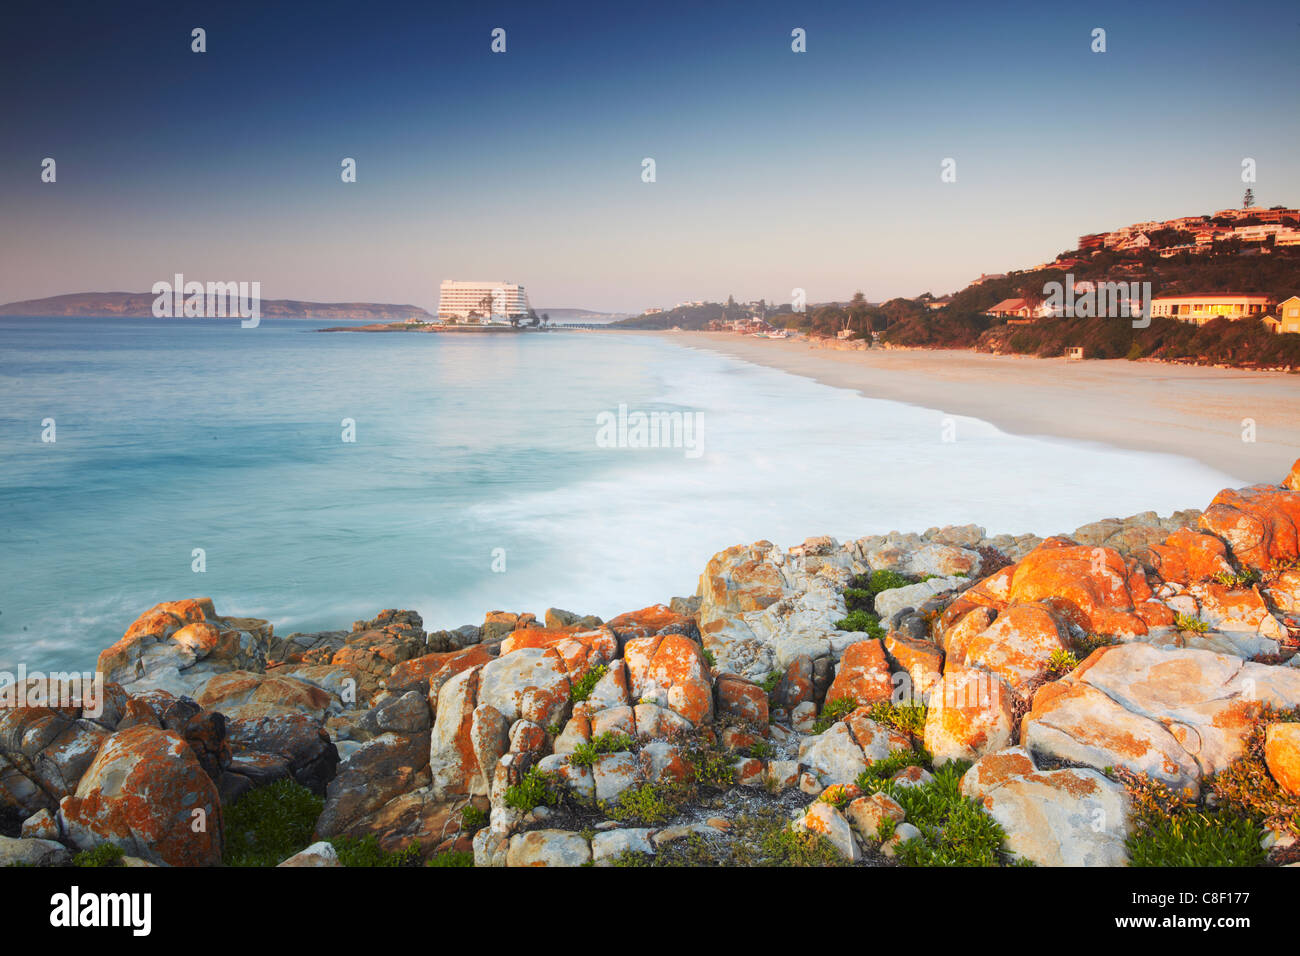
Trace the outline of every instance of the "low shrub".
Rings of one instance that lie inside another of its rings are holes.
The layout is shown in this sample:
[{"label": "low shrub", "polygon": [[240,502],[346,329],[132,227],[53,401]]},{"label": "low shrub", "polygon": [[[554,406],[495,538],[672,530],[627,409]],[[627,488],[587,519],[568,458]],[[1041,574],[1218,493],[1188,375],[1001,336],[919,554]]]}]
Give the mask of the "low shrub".
[{"label": "low shrub", "polygon": [[842,631],[868,633],[874,639],[883,639],[885,635],[878,618],[874,613],[863,610],[853,610],[847,616],[833,623],[834,628]]},{"label": "low shrub", "polygon": [[1014,862],[1003,848],[1006,833],[976,802],[963,796],[960,790],[961,779],[971,764],[963,761],[952,761],[936,769],[933,781],[917,786],[900,787],[889,781],[882,782],[876,789],[889,795],[903,807],[908,822],[917,827],[922,835],[897,846],[897,859],[905,866],[993,866]]},{"label": "low shrub", "polygon": [[858,706],[856,699],[846,696],[826,702],[823,706],[822,711],[814,723],[813,734],[820,734],[826,731],[835,723],[852,713]]},{"label": "low shrub", "polygon": [[523,812],[530,812],[539,805],[554,806],[559,803],[558,778],[556,774],[541,770],[534,765],[524,775],[519,782],[508,787],[505,796],[505,805]]},{"label": "low shrub", "polygon": [[1049,656],[1045,676],[1049,681],[1059,679],[1072,671],[1079,666],[1080,661],[1073,652],[1062,649],[1055,649]]},{"label": "low shrub", "polygon": [[414,867],[420,865],[420,846],[414,842],[399,851],[386,851],[382,849],[375,834],[369,834],[362,838],[334,837],[328,840],[334,848],[341,864],[346,867]]},{"label": "low shrub", "polygon": [[599,665],[592,668],[579,679],[571,683],[570,692],[570,700],[574,703],[585,701],[589,698],[597,683],[608,671],[607,665]]},{"label": "low shrub", "polygon": [[1206,779],[1205,785],[1218,803],[1235,809],[1251,819],[1257,819],[1270,829],[1287,831],[1300,838],[1300,799],[1284,790],[1269,773],[1263,752],[1268,724],[1300,722],[1300,708],[1279,709],[1266,704],[1254,719],[1246,737],[1243,755],[1223,770]]},{"label": "low shrub", "polygon": [[101,843],[90,850],[77,853],[73,859],[73,866],[89,868],[112,867],[120,867],[125,853],[122,847],[111,843]]},{"label": "low shrub", "polygon": [[225,841],[223,860],[227,866],[274,866],[311,844],[316,821],[324,808],[324,800],[290,778],[285,778],[251,791],[223,810]]},{"label": "low shrub", "polygon": [[426,865],[430,867],[474,867],[474,856],[472,852],[468,851],[459,852],[455,851],[446,851],[430,858]]},{"label": "low shrub", "polygon": [[923,749],[919,751],[907,750],[897,751],[884,758],[869,765],[856,779],[857,786],[867,795],[880,791],[886,783],[901,770],[914,766],[929,770],[932,764],[932,756]]},{"label": "low shrub", "polygon": [[1243,571],[1225,572],[1219,572],[1213,575],[1213,580],[1220,584],[1233,589],[1247,588],[1259,583],[1261,579],[1259,572],[1254,569],[1248,569]]},{"label": "low shrub", "polygon": [[1131,866],[1144,867],[1182,866],[1255,866],[1263,862],[1267,855],[1260,845],[1262,827],[1257,819],[1233,806],[1208,807],[1202,802],[1177,793],[1146,775],[1120,769],[1111,773],[1128,788],[1132,809],[1132,831],[1126,841]]},{"label": "low shrub", "polygon": [[920,703],[907,704],[888,702],[878,702],[869,708],[868,717],[876,722],[890,726],[915,738],[922,738],[929,707]]},{"label": "low shrub", "polygon": [[1175,618],[1175,624],[1178,630],[1195,633],[1206,633],[1209,629],[1208,623],[1193,616],[1183,613],[1178,613]]},{"label": "low shrub", "polygon": [[644,826],[663,823],[675,816],[691,796],[690,789],[679,784],[662,784],[644,783],[639,786],[625,789],[614,802],[602,802],[601,807],[609,818],[619,821]]},{"label": "low shrub", "polygon": [[1087,634],[1082,637],[1076,639],[1072,642],[1074,647],[1075,655],[1080,661],[1085,660],[1094,652],[1101,647],[1112,646],[1119,643],[1115,638],[1103,635]]},{"label": "low shrub", "polygon": [[624,751],[631,749],[633,742],[630,736],[611,731],[599,735],[593,738],[588,742],[577,745],[567,758],[572,765],[584,767],[591,767],[599,756]]}]

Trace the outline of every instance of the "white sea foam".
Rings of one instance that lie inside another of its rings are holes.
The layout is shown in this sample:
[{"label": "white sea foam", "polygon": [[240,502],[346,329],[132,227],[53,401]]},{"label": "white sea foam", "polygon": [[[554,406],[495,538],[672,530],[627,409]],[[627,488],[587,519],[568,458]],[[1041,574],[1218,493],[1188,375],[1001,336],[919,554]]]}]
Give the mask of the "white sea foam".
[{"label": "white sea foam", "polygon": [[[0,437],[9,451],[0,478],[8,541],[0,553],[0,665],[84,667],[141,613],[159,601],[210,595],[222,613],[267,617],[277,631],[343,629],[385,607],[415,608],[431,630],[480,621],[488,609],[541,612],[550,605],[606,616],[692,592],[709,556],[730,545],[766,538],[786,547],[818,533],[845,538],[974,522],[993,532],[1060,533],[1101,517],[1202,506],[1221,488],[1242,483],[1188,459],[1005,434],[985,422],[888,402],[652,337],[563,334],[515,337],[321,336],[266,322],[253,335],[207,323],[65,321],[8,333],[0,357]],[[598,415],[624,405],[630,410],[698,413],[702,454],[597,442]],[[60,420],[57,446],[32,441],[30,428],[54,409]],[[356,443],[339,440],[343,417],[356,421]],[[190,570],[194,548],[205,549],[206,571]]]}]

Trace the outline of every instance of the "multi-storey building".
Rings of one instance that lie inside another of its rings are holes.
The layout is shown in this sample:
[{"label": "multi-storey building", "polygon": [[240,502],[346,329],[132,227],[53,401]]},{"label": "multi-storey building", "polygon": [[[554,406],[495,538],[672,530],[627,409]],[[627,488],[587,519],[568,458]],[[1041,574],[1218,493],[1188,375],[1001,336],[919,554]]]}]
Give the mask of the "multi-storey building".
[{"label": "multi-storey building", "polygon": [[511,283],[499,282],[443,280],[440,287],[440,299],[438,313],[439,319],[467,319],[476,318],[482,321],[507,321],[511,318],[528,315],[529,306],[524,286]]},{"label": "multi-storey building", "polygon": [[1219,293],[1195,293],[1183,295],[1160,296],[1151,299],[1150,317],[1168,317],[1200,325],[1221,317],[1233,319],[1266,316],[1276,299],[1266,294]]}]

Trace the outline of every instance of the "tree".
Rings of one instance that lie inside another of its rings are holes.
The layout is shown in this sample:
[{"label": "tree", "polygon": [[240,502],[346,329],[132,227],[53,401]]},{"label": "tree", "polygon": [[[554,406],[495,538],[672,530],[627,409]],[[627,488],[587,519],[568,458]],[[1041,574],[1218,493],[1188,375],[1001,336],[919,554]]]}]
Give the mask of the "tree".
[{"label": "tree", "polygon": [[1245,193],[1243,201],[1243,208],[1249,209],[1255,205],[1255,200],[1253,192],[1253,189],[1248,187]]}]

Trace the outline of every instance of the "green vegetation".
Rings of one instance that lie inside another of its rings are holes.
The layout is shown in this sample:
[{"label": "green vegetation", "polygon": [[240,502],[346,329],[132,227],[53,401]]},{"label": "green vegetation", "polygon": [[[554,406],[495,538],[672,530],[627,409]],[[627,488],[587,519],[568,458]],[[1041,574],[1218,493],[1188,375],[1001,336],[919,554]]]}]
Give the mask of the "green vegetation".
[{"label": "green vegetation", "polygon": [[766,694],[770,696],[775,690],[784,675],[779,671],[771,671],[763,680],[760,685]]},{"label": "green vegetation", "polygon": [[225,809],[223,814],[225,835],[224,864],[231,866],[274,866],[311,844],[315,823],[324,807],[324,800],[290,778],[285,778],[249,792]]},{"label": "green vegetation", "polygon": [[1300,708],[1281,710],[1265,704],[1246,737],[1243,756],[1223,770],[1207,779],[1204,784],[1219,804],[1235,808],[1251,819],[1257,819],[1270,829],[1287,831],[1300,838],[1300,799],[1283,790],[1269,773],[1264,756],[1264,745],[1268,724],[1281,722],[1286,723],[1300,722]]},{"label": "green vegetation", "polygon": [[897,849],[897,859],[905,866],[993,866],[1012,861],[1002,847],[1006,835],[1001,827],[972,800],[965,798],[960,791],[960,782],[970,764],[963,761],[952,761],[935,770],[933,781],[919,786],[899,787],[888,781],[879,784],[876,789],[892,797],[904,808],[907,821],[919,829],[922,835],[900,844]]},{"label": "green vegetation", "polygon": [[833,625],[839,630],[868,633],[872,638],[881,639],[885,634],[874,608],[875,596],[884,591],[916,583],[921,579],[894,571],[882,569],[853,577],[843,593],[848,614]]},{"label": "green vegetation", "polygon": [[907,586],[917,582],[917,578],[891,570],[883,569],[871,572],[867,580],[867,589],[871,591],[873,595],[883,591]]},{"label": "green vegetation", "polygon": [[673,818],[695,795],[694,788],[685,783],[647,783],[623,791],[614,802],[601,802],[601,808],[610,819],[642,826],[661,824]]},{"label": "green vegetation", "polygon": [[1247,588],[1259,583],[1261,579],[1259,572],[1254,569],[1247,569],[1243,571],[1231,572],[1218,572],[1213,577],[1214,581],[1229,588],[1236,589]]},{"label": "green vegetation", "polygon": [[1133,831],[1126,842],[1131,866],[1149,867],[1172,866],[1255,866],[1263,862],[1267,854],[1260,846],[1261,828],[1259,821],[1231,806],[1212,808],[1175,792],[1145,775],[1120,769],[1112,772],[1127,788],[1131,799]]},{"label": "green vegetation", "polygon": [[338,855],[339,861],[344,867],[412,867],[420,865],[420,846],[413,842],[401,850],[390,852],[382,850],[376,834],[369,834],[361,839],[337,836],[329,840]]},{"label": "green vegetation", "polygon": [[1209,629],[1208,623],[1190,615],[1182,613],[1178,613],[1175,618],[1175,626],[1181,631],[1197,633],[1206,633]]},{"label": "green vegetation", "polygon": [[883,639],[885,633],[880,624],[879,619],[874,613],[863,610],[853,610],[845,617],[837,621],[833,625],[837,630],[853,632],[863,632],[869,634],[872,638]]},{"label": "green vegetation", "polygon": [[861,609],[871,610],[873,595],[871,591],[862,588],[858,588],[850,586],[844,589],[843,594],[848,610]]},{"label": "green vegetation", "polygon": [[855,791],[848,787],[840,785],[833,785],[828,787],[818,796],[817,800],[842,810],[856,798]]},{"label": "green vegetation", "polygon": [[77,853],[73,859],[73,866],[92,868],[121,866],[125,851],[121,847],[111,843],[101,843],[90,850]]},{"label": "green vegetation", "polygon": [[689,803],[698,799],[703,791],[726,790],[735,784],[734,755],[721,748],[711,736],[697,732],[677,735],[673,740],[679,745],[683,761],[689,769],[689,775],[685,780],[648,783],[623,791],[615,802],[603,801],[599,808],[611,819],[642,825],[659,824],[673,818]]},{"label": "green vegetation", "polygon": [[857,778],[855,782],[866,796],[882,790],[886,782],[903,769],[914,766],[929,770],[932,765],[932,756],[923,749],[919,751],[906,750],[897,751],[884,758],[869,765]]},{"label": "green vegetation", "polygon": [[838,867],[848,865],[830,843],[815,833],[791,830],[789,817],[776,807],[766,807],[751,813],[744,814],[733,820],[728,837],[714,839],[695,834],[661,846],[655,854],[626,851],[614,860],[614,865],[624,867]]},{"label": "green vegetation", "polygon": [[787,825],[779,828],[773,828],[763,835],[759,844],[759,852],[770,861],[769,865],[785,867],[833,867],[847,865],[845,861],[831,844],[816,833],[805,831],[796,831]]},{"label": "green vegetation", "polygon": [[1088,634],[1073,641],[1076,656],[1081,660],[1085,660],[1094,652],[1101,647],[1112,646],[1119,643],[1115,638],[1101,635]]},{"label": "green vegetation", "polygon": [[759,738],[748,748],[749,756],[758,759],[769,760],[776,755],[776,748],[767,740]]},{"label": "green vegetation", "polygon": [[923,736],[928,709],[926,705],[918,703],[908,704],[889,702],[879,702],[869,708],[868,717],[874,721],[894,728],[919,739]]},{"label": "green vegetation", "polygon": [[534,765],[524,775],[519,782],[508,787],[505,796],[505,805],[523,812],[530,812],[539,805],[554,806],[559,803],[558,778],[556,774],[541,770]]},{"label": "green vegetation", "polygon": [[700,734],[685,737],[682,752],[683,758],[690,770],[690,782],[694,787],[724,791],[735,784],[734,756],[718,746],[715,741]]},{"label": "green vegetation", "polygon": [[[1110,249],[1092,254],[1071,254],[1071,262],[985,281],[958,292],[944,308],[932,312],[921,301],[888,303],[869,312],[864,322],[881,331],[882,342],[906,346],[975,348],[984,351],[1011,352],[1047,357],[1064,355],[1066,347],[1082,346],[1090,359],[1143,358],[1276,367],[1300,365],[1300,336],[1274,334],[1257,319],[1219,319],[1200,327],[1165,317],[1152,317],[1144,328],[1134,328],[1130,319],[1099,317],[1042,318],[1029,325],[1009,326],[1003,320],[983,314],[1000,300],[1013,297],[1040,298],[1046,282],[1064,283],[1067,271],[1080,281],[1151,281],[1155,296],[1199,292],[1268,292],[1280,301],[1300,291],[1300,249],[1274,248],[1269,255],[1241,255],[1240,242],[1217,243],[1212,253],[1196,255],[1181,253],[1163,259],[1156,247],[1186,241],[1186,234],[1153,235],[1153,249],[1137,253],[1118,253]],[[833,328],[836,316],[826,315],[823,321]]]},{"label": "green vegetation", "polygon": [[624,751],[631,749],[633,742],[630,736],[611,731],[596,736],[589,742],[577,745],[569,756],[570,764],[582,767],[592,767],[599,756]]},{"label": "green vegetation", "polygon": [[835,723],[852,713],[859,705],[853,697],[844,696],[825,703],[821,712],[813,726],[813,734],[822,734]]},{"label": "green vegetation", "polygon": [[1122,769],[1109,771],[1127,787],[1131,799],[1134,830],[1127,842],[1131,866],[1256,866],[1266,861],[1268,853],[1260,845],[1265,828],[1300,835],[1300,800],[1283,790],[1269,774],[1263,753],[1267,727],[1274,722],[1300,722],[1300,708],[1279,709],[1266,704],[1253,718],[1246,736],[1243,755],[1223,770],[1203,780],[1202,796],[1197,800],[1175,792],[1147,776]]},{"label": "green vegetation", "polygon": [[599,680],[607,673],[608,669],[607,665],[599,665],[592,668],[580,678],[571,684],[570,693],[570,700],[574,703],[585,701],[589,698]]},{"label": "green vegetation", "polygon": [[430,858],[426,865],[430,867],[474,867],[474,856],[472,852],[466,851],[462,852],[446,851]]},{"label": "green vegetation", "polygon": [[679,784],[661,784],[645,783],[640,786],[624,790],[613,803],[605,802],[601,807],[610,818],[622,822],[645,826],[663,823],[675,816],[689,799],[689,791]]},{"label": "green vegetation", "polygon": [[1079,666],[1080,661],[1073,652],[1059,648],[1050,653],[1046,673],[1047,680],[1056,680],[1066,675]]},{"label": "green vegetation", "polygon": [[1225,316],[1200,326],[1166,317],[1151,317],[1149,327],[1135,330],[1129,320],[1113,317],[1038,319],[1033,325],[1009,327],[999,324],[980,337],[976,347],[982,350],[998,349],[1043,357],[1060,357],[1070,346],[1083,346],[1087,358],[1112,359],[1133,355],[1164,360],[1195,361],[1201,364],[1232,364],[1252,366],[1300,366],[1300,337],[1275,334],[1257,318],[1230,319]]},{"label": "green vegetation", "polygon": [[[1046,282],[1064,283],[1068,272],[1079,282],[1150,281],[1155,296],[1199,292],[1266,292],[1281,300],[1300,293],[1300,249],[1270,246],[1265,250],[1246,249],[1238,240],[1217,243],[1209,253],[1177,252],[1165,259],[1160,252],[1191,241],[1187,232],[1170,229],[1151,233],[1152,247],[1142,251],[1068,252],[1047,268],[1013,273],[966,286],[939,309],[928,308],[934,297],[928,293],[916,299],[896,298],[874,306],[859,292],[849,302],[826,304],[795,314],[789,304],[764,304],[761,310],[770,324],[799,330],[813,336],[830,337],[847,330],[857,339],[871,339],[876,332],[882,343],[914,347],[969,348],[987,351],[1062,357],[1068,347],[1081,346],[1089,358],[1113,359],[1124,358],[1275,367],[1300,365],[1300,336],[1274,334],[1258,319],[1219,319],[1200,327],[1165,317],[1152,317],[1139,329],[1127,318],[1087,317],[1044,318],[1027,325],[1010,326],[985,312],[1003,299],[1020,297],[1041,301]],[[731,301],[684,307],[616,322],[615,328],[696,329],[751,316],[751,309]]]},{"label": "green vegetation", "polygon": [[924,579],[891,570],[882,569],[854,576],[844,591],[846,606],[850,612],[856,610],[874,611],[874,597],[883,591],[908,586]]},{"label": "green vegetation", "polygon": [[489,824],[489,813],[470,804],[462,808],[462,831],[471,835]]},{"label": "green vegetation", "polygon": [[717,664],[716,657],[709,649],[702,649],[703,656],[706,662],[711,669],[716,667]]}]

